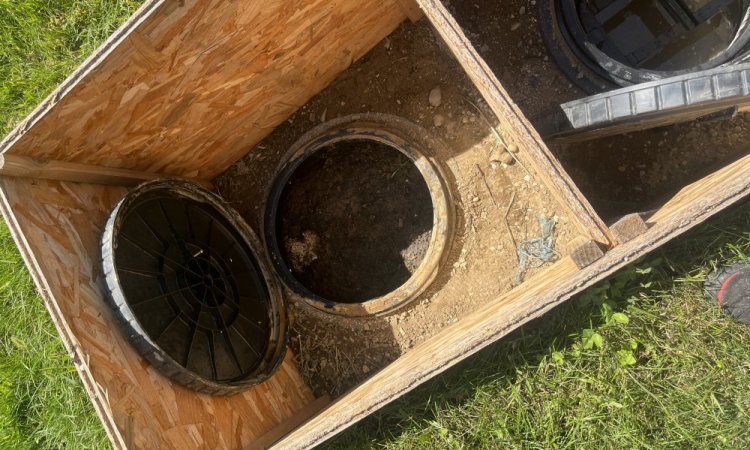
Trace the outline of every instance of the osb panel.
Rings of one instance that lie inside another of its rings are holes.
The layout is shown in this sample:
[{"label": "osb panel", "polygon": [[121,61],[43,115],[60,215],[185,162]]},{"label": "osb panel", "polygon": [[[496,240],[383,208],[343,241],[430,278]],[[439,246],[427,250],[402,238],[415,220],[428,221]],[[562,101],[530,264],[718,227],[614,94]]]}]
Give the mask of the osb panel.
[{"label": "osb panel", "polygon": [[393,0],[172,0],[147,3],[125,27],[54,94],[0,146],[0,150],[24,156],[138,170],[210,180],[239,158],[352,63],[398,26],[407,16]]},{"label": "osb panel", "polygon": [[276,374],[267,382],[242,394],[230,397],[214,397],[197,393],[172,383],[136,354],[118,331],[102,296],[99,239],[107,216],[115,204],[125,193],[125,189],[72,183],[4,178],[0,181],[5,199],[3,210],[50,311],[115,446],[119,448],[243,448],[315,399],[301,379],[290,354]]}]

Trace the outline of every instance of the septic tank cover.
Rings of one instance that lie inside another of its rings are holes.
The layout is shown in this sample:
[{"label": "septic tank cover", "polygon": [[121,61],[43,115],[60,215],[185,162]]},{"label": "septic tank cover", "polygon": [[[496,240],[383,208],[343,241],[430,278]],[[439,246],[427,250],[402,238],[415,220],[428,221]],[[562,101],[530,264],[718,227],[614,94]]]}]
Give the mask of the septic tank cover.
[{"label": "septic tank cover", "polygon": [[286,333],[285,309],[279,287],[270,275],[269,266],[258,238],[239,216],[212,193],[192,183],[176,180],[159,180],[141,185],[126,196],[110,215],[102,239],[102,259],[109,301],[119,325],[138,352],[171,379],[191,388],[211,394],[232,394],[267,379],[280,364],[285,353]]}]

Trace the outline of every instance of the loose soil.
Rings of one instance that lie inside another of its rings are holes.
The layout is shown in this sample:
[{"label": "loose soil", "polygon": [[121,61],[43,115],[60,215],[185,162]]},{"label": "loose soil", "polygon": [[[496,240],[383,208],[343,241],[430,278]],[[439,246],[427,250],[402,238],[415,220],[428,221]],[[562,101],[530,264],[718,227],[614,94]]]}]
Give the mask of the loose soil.
[{"label": "loose soil", "polygon": [[[514,163],[490,129],[495,123],[493,115],[460,67],[425,20],[415,23],[405,23],[335,80],[329,87],[306,103],[290,118],[215,181],[220,194],[239,211],[252,227],[260,231],[268,188],[290,146],[313,126],[332,118],[354,113],[377,112],[399,115],[419,125],[446,144],[433,149],[430,155],[446,175],[455,205],[456,224],[450,252],[435,281],[410,305],[385,316],[364,318],[339,317],[323,313],[304,303],[290,302],[290,343],[302,375],[316,393],[340,394],[466,314],[509,291],[517,282],[519,271],[515,245],[524,240],[541,236],[539,217],[555,220],[555,246],[560,255],[566,255],[570,243],[578,234],[571,220],[553,199],[532,168]],[[300,263],[309,263],[308,249],[324,240],[320,230],[306,235],[296,235],[296,251],[302,255]],[[523,274],[528,277],[540,269],[532,269]]]},{"label": "loose soil", "polygon": [[433,223],[432,201],[428,187],[417,168],[409,158],[394,148],[372,141],[359,140],[342,142],[317,151],[305,160],[294,173],[279,202],[277,234],[285,261],[290,265],[293,277],[312,292],[326,299],[343,303],[355,303],[380,297],[396,289],[409,279],[424,258],[429,245]]},{"label": "loose soil", "polygon": [[[446,326],[517,285],[518,265],[515,245],[525,239],[540,236],[539,217],[556,219],[555,237],[558,252],[564,256],[577,231],[531,169],[512,162],[488,126],[497,124],[486,104],[426,21],[414,24],[405,23],[308,103],[214,182],[222,194],[258,231],[268,187],[288,148],[310,128],[331,118],[359,112],[379,112],[399,115],[421,125],[447,144],[431,155],[447,172],[456,205],[457,229],[447,263],[428,290],[407,307],[383,317],[353,318],[331,316],[295,301],[290,305],[291,345],[303,376],[316,393],[340,394]],[[714,165],[748,153],[744,143],[750,123],[742,114],[733,120],[716,123],[697,122],[572,145],[551,147],[600,215],[609,220],[633,211],[646,211],[691,181],[711,172]],[[535,0],[479,1],[446,3],[482,55],[530,121],[538,124],[564,102],[585,97],[553,63],[538,33]],[[294,244],[303,264],[310,262],[305,252],[321,238],[317,232],[305,234],[303,229]]]}]

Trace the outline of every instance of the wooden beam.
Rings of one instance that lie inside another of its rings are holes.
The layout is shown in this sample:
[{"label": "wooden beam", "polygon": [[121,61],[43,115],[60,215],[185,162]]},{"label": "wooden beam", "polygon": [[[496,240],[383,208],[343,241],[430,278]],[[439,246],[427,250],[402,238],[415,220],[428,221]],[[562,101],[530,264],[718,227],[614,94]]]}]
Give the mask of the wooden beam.
[{"label": "wooden beam", "polygon": [[59,161],[40,161],[24,156],[5,154],[0,156],[0,174],[7,176],[64,181],[115,186],[133,186],[145,181],[159,178],[160,174],[132,170],[112,168]]},{"label": "wooden beam", "polygon": [[394,0],[398,6],[402,9],[407,16],[412,22],[416,22],[421,19],[424,15],[424,13],[416,2],[415,0]]},{"label": "wooden beam", "polygon": [[427,17],[433,24],[497,117],[501,131],[508,143],[518,145],[521,158],[531,162],[540,180],[550,191],[554,197],[565,209],[573,222],[581,232],[597,242],[607,245],[612,245],[616,242],[606,226],[569,176],[560,163],[546,146],[539,135],[507,93],[497,78],[478,53],[455,20],[447,10],[441,0],[416,0]]},{"label": "wooden beam", "polygon": [[670,199],[660,208],[647,217],[646,222],[650,228],[658,224],[677,222],[686,218],[692,221],[704,214],[706,210],[712,210],[716,208],[712,203],[731,195],[735,185],[744,185],[746,189],[750,184],[750,153],[743,157],[722,168],[705,178],[686,186]]}]

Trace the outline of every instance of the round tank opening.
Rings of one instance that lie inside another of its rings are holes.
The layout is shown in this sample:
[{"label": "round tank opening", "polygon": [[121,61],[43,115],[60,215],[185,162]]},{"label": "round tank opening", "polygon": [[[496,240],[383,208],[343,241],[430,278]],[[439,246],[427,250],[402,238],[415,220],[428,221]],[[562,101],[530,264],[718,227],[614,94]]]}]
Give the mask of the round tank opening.
[{"label": "round tank opening", "polygon": [[432,201],[427,184],[415,164],[397,149],[376,141],[358,139],[339,142],[319,149],[299,165],[292,175],[280,198],[276,226],[282,256],[293,277],[316,295],[340,303],[359,303],[385,295],[403,285],[415,272],[426,255],[432,233],[433,221]]},{"label": "round tank opening", "polygon": [[266,237],[271,255],[282,278],[295,296],[324,311],[356,316],[383,313],[404,305],[421,293],[434,278],[446,252],[452,227],[452,216],[449,212],[449,197],[439,168],[424,152],[431,143],[424,130],[402,119],[380,115],[360,115],[342,118],[314,129],[294,146],[280,170],[271,192],[266,212]]}]

